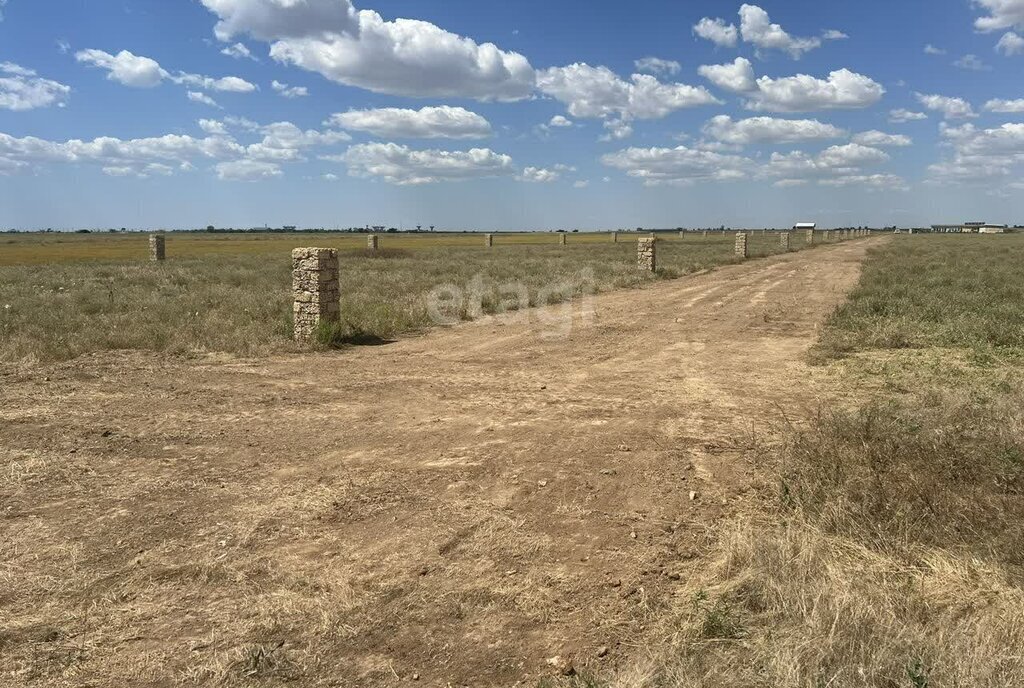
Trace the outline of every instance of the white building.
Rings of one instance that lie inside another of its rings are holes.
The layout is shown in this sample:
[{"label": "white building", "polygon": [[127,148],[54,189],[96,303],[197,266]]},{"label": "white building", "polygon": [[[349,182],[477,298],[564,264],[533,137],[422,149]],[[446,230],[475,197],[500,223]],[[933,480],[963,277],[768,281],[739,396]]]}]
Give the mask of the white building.
[{"label": "white building", "polygon": [[816,230],[816,223],[804,222],[799,222],[792,228],[795,230]]}]

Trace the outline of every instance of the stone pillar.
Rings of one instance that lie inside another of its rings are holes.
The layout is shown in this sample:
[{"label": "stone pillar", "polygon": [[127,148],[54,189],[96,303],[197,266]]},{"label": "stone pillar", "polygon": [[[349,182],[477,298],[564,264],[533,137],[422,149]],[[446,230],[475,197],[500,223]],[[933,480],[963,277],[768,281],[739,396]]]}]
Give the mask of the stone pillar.
[{"label": "stone pillar", "polygon": [[742,232],[736,234],[735,247],[735,255],[742,258],[747,258],[749,255],[748,249],[747,234]]},{"label": "stone pillar", "polygon": [[563,245],[563,246],[567,244],[567,234],[563,232],[564,233],[559,233],[559,245]]},{"label": "stone pillar", "polygon": [[485,247],[489,248],[493,247],[493,234],[488,233],[484,235],[485,243]]},{"label": "stone pillar", "polygon": [[377,235],[369,235],[367,241],[367,247],[369,250],[376,251],[379,246],[379,239]]},{"label": "stone pillar", "polygon": [[707,230],[703,230],[702,235],[703,238],[707,238],[708,236],[708,232]]},{"label": "stone pillar", "polygon": [[785,251],[789,251],[791,244],[791,237],[789,232],[782,232],[780,235],[780,244],[781,248]]},{"label": "stone pillar", "polygon": [[638,270],[649,272],[654,272],[656,269],[656,239],[653,237],[642,237],[638,239],[638,245],[637,264]]},{"label": "stone pillar", "polygon": [[165,236],[160,234],[154,234],[149,236],[150,261],[164,261],[166,256],[165,245]]},{"label": "stone pillar", "polygon": [[618,243],[618,233],[616,232],[611,232],[612,243]]},{"label": "stone pillar", "polygon": [[340,297],[338,253],[337,249],[317,248],[297,248],[292,251],[292,257],[294,337],[298,341],[308,341],[312,338],[321,322],[338,322],[340,315]]},{"label": "stone pillar", "polygon": [[814,229],[810,229],[806,231],[806,244],[810,246],[814,244],[815,237],[814,236]]},{"label": "stone pillar", "polygon": [[684,238],[685,236],[685,232],[684,230],[680,230],[678,234],[679,234],[679,238]]}]

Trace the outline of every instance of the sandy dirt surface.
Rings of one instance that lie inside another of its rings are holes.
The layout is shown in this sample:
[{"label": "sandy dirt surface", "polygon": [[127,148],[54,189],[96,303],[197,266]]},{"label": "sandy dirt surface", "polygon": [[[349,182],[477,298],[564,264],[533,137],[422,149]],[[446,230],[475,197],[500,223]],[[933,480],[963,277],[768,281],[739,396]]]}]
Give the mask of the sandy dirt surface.
[{"label": "sandy dirt surface", "polygon": [[52,366],[2,370],[0,405],[0,684],[100,687],[275,683],[317,686],[532,686],[558,671],[551,658],[599,671],[642,651],[648,630],[713,538],[715,523],[757,502],[758,470],[746,455],[751,444],[769,442],[784,416],[798,422],[834,395],[823,375],[802,360],[820,324],[856,282],[869,239],[720,268],[711,273],[593,297],[587,309],[576,304],[570,332],[555,308],[487,319],[381,346],[263,360],[170,360],[143,353],[106,353]]}]

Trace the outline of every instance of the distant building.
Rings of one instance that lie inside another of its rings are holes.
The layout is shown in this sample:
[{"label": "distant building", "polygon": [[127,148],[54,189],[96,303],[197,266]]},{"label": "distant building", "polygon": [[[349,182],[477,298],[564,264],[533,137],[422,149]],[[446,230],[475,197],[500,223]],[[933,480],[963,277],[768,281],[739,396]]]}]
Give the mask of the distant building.
[{"label": "distant building", "polygon": [[1008,225],[996,225],[985,222],[966,222],[961,224],[939,225],[931,225],[932,232],[941,233],[969,233],[990,234],[1003,233],[1007,231]]},{"label": "distant building", "polygon": [[283,231],[295,231],[297,230],[297,226],[283,226]]},{"label": "distant building", "polygon": [[792,228],[795,230],[816,230],[816,223],[803,222],[799,222]]}]

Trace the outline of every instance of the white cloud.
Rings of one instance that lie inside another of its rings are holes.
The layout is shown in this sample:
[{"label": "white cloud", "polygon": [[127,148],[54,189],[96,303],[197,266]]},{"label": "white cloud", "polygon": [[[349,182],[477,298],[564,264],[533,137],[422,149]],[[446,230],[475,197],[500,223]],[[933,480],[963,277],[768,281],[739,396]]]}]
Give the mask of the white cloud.
[{"label": "white cloud", "polygon": [[630,148],[604,155],[601,160],[604,165],[623,171],[630,177],[641,180],[646,186],[667,185],[686,185],[701,181],[727,181],[746,177],[753,166],[753,161],[743,157],[693,149],[682,145],[675,148]]},{"label": "white cloud", "polygon": [[170,77],[170,80],[177,84],[213,91],[236,93],[250,93],[258,89],[255,85],[239,77],[231,76],[220,78],[213,78],[205,76],[181,72],[176,76]]},{"label": "white cloud", "polygon": [[283,172],[277,164],[273,163],[250,160],[240,160],[216,164],[215,168],[219,179],[226,181],[259,181],[271,179],[282,176]]},{"label": "white cloud", "polygon": [[987,71],[992,69],[982,61],[977,55],[972,54],[968,54],[953,62],[954,66],[963,69],[973,71]]},{"label": "white cloud", "polygon": [[1024,123],[1007,123],[995,128],[979,129],[970,123],[959,126],[950,126],[944,123],[939,128],[946,145],[952,149],[952,156],[928,168],[933,181],[944,182],[975,182],[990,185],[1003,179],[1009,185],[1018,182],[1024,175]]},{"label": "white cloud", "polygon": [[221,109],[221,106],[211,97],[201,92],[189,91],[187,93],[187,97],[190,101]]},{"label": "white cloud", "polygon": [[351,176],[371,178],[379,178],[389,183],[400,185],[415,185],[448,181],[459,181],[497,176],[513,176],[515,171],[511,157],[488,149],[475,148],[468,151],[416,150],[393,143],[370,143],[351,146],[340,158],[347,166]]},{"label": "white cloud", "polygon": [[526,167],[520,175],[516,176],[517,181],[536,183],[548,183],[556,181],[561,177],[560,172],[556,170],[547,169],[535,167]]},{"label": "white cloud", "polygon": [[326,181],[336,181],[340,178],[336,175],[332,173],[327,173],[322,175],[322,179]]},{"label": "white cloud", "polygon": [[718,18],[713,19],[705,17],[700,20],[692,29],[694,34],[712,42],[719,46],[726,47],[735,47],[738,40],[738,31],[734,24],[726,24],[725,20]]},{"label": "white cloud", "polygon": [[38,77],[34,71],[9,62],[0,62],[0,110],[24,111],[56,105],[63,107],[71,92],[70,87],[55,81]]},{"label": "white cloud", "polygon": [[226,41],[241,33],[271,43],[270,54],[275,60],[321,74],[332,81],[381,93],[417,97],[464,97],[482,100],[514,101],[529,97],[534,85],[534,72],[527,59],[518,53],[502,51],[490,43],[479,44],[471,39],[448,32],[428,22],[408,19],[384,20],[378,13],[368,10],[357,11],[347,0],[200,0],[221,19],[215,28],[216,37]]},{"label": "white cloud", "polygon": [[862,167],[884,163],[891,158],[884,151],[854,143],[829,147],[814,157],[802,151],[794,151],[786,154],[774,153],[767,164],[761,170],[762,175],[780,177],[786,179],[810,179],[819,180],[857,177],[862,175]]},{"label": "white cloud", "polygon": [[31,137],[19,138],[0,133],[0,169],[10,172],[48,163],[83,164],[98,164],[107,174],[143,176],[172,173],[176,169],[184,171],[194,169],[193,161],[204,160],[225,164],[215,168],[222,179],[233,178],[276,176],[280,163],[304,161],[303,153],[309,150],[331,146],[351,139],[345,132],[302,130],[290,122],[280,122],[246,131],[261,134],[261,140],[245,146],[227,133],[228,117],[224,122],[207,119],[199,120],[199,127],[209,135],[202,139],[184,135],[175,135],[127,140],[105,137],[86,142],[77,140],[58,142]]},{"label": "white cloud", "polygon": [[996,45],[996,50],[1002,53],[1006,56],[1010,56],[1024,54],[1024,38],[1016,33],[1011,31],[1004,34]]},{"label": "white cloud", "polygon": [[653,57],[645,57],[634,62],[635,67],[638,72],[643,72],[658,75],[674,76],[681,71],[681,67],[680,62]]},{"label": "white cloud", "polygon": [[822,46],[819,38],[799,38],[791,36],[778,24],[771,23],[768,13],[756,5],[743,4],[739,11],[741,21],[740,26],[740,32],[744,41],[753,45],[762,50],[774,49],[786,52],[795,59],[799,59],[804,53]]},{"label": "white cloud", "polygon": [[833,71],[826,80],[803,74],[775,79],[765,76],[755,79],[752,62],[740,56],[732,63],[721,65],[705,65],[698,68],[698,73],[722,89],[746,95],[745,108],[752,110],[760,110],[778,112],[803,112],[819,110],[864,108],[877,103],[886,91],[882,86],[868,77],[845,69]]},{"label": "white cloud", "polygon": [[199,126],[205,133],[213,135],[227,135],[227,130],[223,122],[217,120],[205,119],[200,119],[198,122]]},{"label": "white cloud", "polygon": [[1004,113],[1024,113],[1024,99],[1009,100],[1001,99],[993,99],[985,102],[984,109],[991,112]]},{"label": "white cloud", "polygon": [[158,86],[166,79],[174,83],[200,89],[224,92],[247,93],[257,90],[255,86],[243,79],[233,76],[215,78],[182,72],[172,75],[151,58],[136,55],[124,49],[115,56],[97,49],[88,49],[77,52],[75,57],[78,62],[88,64],[108,70],[108,79],[130,87],[141,88],[150,88]]},{"label": "white cloud", "polygon": [[492,134],[491,126],[487,120],[478,114],[460,107],[441,106],[437,107],[424,107],[419,110],[391,108],[356,110],[335,114],[328,120],[331,125],[352,130],[365,131],[384,138],[439,138],[466,139],[485,138]]},{"label": "white cloud", "polygon": [[290,99],[294,99],[308,96],[308,89],[305,87],[293,87],[273,79],[271,86],[273,90],[283,97]]},{"label": "white cloud", "polygon": [[923,50],[925,54],[938,56],[947,54],[947,50],[936,47],[931,44],[926,44]]},{"label": "white cloud", "polygon": [[872,130],[856,134],[852,139],[854,143],[872,147],[904,147],[911,146],[913,142],[911,138],[904,135],[894,134],[890,134],[875,130]]},{"label": "white cloud", "polygon": [[115,56],[103,51],[94,49],[88,49],[76,52],[75,57],[78,62],[88,64],[108,70],[107,78],[127,86],[139,88],[151,88],[159,85],[169,74],[154,60],[147,57],[135,55],[127,50],[123,50]]},{"label": "white cloud", "polygon": [[556,115],[552,117],[547,126],[552,127],[560,128],[571,127],[573,126],[573,122],[567,118],[561,115]]},{"label": "white cloud", "polygon": [[946,119],[959,119],[976,117],[972,107],[967,101],[962,98],[929,94],[915,93],[915,96],[922,106],[929,110],[934,111],[941,112]]},{"label": "white cloud", "polygon": [[633,133],[633,128],[628,120],[618,119],[609,119],[602,124],[607,132],[598,139],[601,141],[606,141],[621,140],[630,137]]},{"label": "white cloud", "polygon": [[4,17],[3,14],[3,10],[6,5],[8,0],[0,0],[0,21],[3,21]]},{"label": "white cloud", "polygon": [[791,143],[803,141],[825,140],[845,137],[846,132],[838,127],[812,119],[791,120],[768,117],[756,117],[735,121],[727,115],[720,115],[709,120],[702,129],[704,135],[725,143],[743,146],[752,144],[769,143]]},{"label": "white cloud", "polygon": [[739,57],[732,63],[717,65],[703,65],[698,68],[698,73],[720,88],[737,93],[745,93],[758,89],[752,64],[747,58]]},{"label": "white cloud", "polygon": [[852,174],[848,175],[841,175],[834,178],[822,179],[818,181],[819,185],[836,187],[859,186],[865,187],[870,190],[890,190],[905,191],[909,188],[905,180],[901,176],[890,174]]},{"label": "white cloud", "polygon": [[906,123],[912,121],[918,121],[927,119],[926,113],[914,112],[903,108],[891,110],[889,114],[889,121],[892,123]]},{"label": "white cloud", "polygon": [[589,187],[590,183],[589,180],[578,180],[573,183],[573,187],[577,189],[581,189]]},{"label": "white cloud", "polygon": [[259,61],[251,52],[247,46],[242,43],[237,42],[220,50],[221,54],[238,59],[250,59],[255,61]]},{"label": "white cloud", "polygon": [[593,67],[584,63],[577,63],[564,67],[551,68],[537,73],[537,84],[541,91],[566,104],[570,115],[583,118],[656,119],[661,118],[676,110],[702,105],[717,104],[721,102],[703,87],[696,87],[678,83],[664,83],[649,75],[633,74],[630,81],[623,80],[605,66]]},{"label": "white cloud", "polygon": [[1024,28],[1024,0],[973,0],[973,3],[988,12],[988,16],[979,17],[975,22],[975,26],[979,31],[988,32],[1013,28]]},{"label": "white cloud", "polygon": [[844,40],[849,38],[849,36],[843,32],[836,30],[826,30],[822,36],[825,40]]}]

